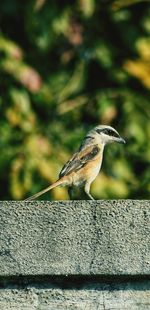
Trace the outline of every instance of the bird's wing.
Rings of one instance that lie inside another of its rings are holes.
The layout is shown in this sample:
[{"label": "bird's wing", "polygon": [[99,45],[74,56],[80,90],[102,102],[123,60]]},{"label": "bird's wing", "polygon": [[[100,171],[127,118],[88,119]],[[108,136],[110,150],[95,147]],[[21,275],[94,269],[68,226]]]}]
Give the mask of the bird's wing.
[{"label": "bird's wing", "polygon": [[61,171],[59,175],[59,177],[64,177],[62,176],[67,175],[74,171],[75,172],[83,167],[87,163],[95,158],[98,153],[99,153],[100,149],[97,144],[95,144],[87,147],[80,151],[74,154],[72,158],[65,164]]}]

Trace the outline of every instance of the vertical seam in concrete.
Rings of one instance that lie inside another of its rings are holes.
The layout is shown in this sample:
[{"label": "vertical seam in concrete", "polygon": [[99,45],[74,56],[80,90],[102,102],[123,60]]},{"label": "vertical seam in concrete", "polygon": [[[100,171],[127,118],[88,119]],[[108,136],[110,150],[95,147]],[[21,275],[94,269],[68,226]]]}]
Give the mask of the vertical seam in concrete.
[{"label": "vertical seam in concrete", "polygon": [[98,231],[96,223],[97,223],[97,213],[96,204],[93,204],[92,209],[93,221],[93,225],[94,229],[93,236],[97,236],[96,237],[93,241],[92,250],[92,259],[90,265],[90,273],[92,273],[92,270],[93,264],[95,260],[95,254],[98,240],[99,236],[98,235]]}]

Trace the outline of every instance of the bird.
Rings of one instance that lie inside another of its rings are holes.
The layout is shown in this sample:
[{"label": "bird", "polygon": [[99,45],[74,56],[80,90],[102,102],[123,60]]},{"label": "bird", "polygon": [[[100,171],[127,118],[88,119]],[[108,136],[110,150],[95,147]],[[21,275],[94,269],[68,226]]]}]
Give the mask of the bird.
[{"label": "bird", "polygon": [[63,167],[59,174],[58,180],[51,185],[37,193],[25,199],[24,201],[29,201],[37,198],[52,189],[58,186],[68,186],[68,193],[71,200],[73,196],[73,188],[75,187],[83,188],[86,194],[88,199],[94,200],[93,196],[90,193],[90,187],[92,183],[98,175],[101,168],[103,157],[103,153],[105,145],[115,142],[120,143],[126,143],[126,142],[113,127],[106,125],[98,125],[88,132],[82,141],[80,146],[78,150],[74,154],[66,163]]}]

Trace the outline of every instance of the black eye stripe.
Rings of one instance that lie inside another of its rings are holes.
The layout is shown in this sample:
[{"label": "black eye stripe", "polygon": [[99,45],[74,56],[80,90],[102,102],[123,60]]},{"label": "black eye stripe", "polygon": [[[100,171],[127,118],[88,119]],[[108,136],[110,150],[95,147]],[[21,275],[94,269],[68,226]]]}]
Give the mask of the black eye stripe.
[{"label": "black eye stripe", "polygon": [[119,136],[117,133],[110,129],[106,129],[102,132],[110,136],[116,137],[120,137]]},{"label": "black eye stripe", "polygon": [[110,129],[97,129],[96,132],[100,134],[101,133],[103,133],[107,135],[115,137],[119,137],[119,134]]},{"label": "black eye stripe", "polygon": [[96,129],[96,132],[100,134],[102,131],[101,129]]}]

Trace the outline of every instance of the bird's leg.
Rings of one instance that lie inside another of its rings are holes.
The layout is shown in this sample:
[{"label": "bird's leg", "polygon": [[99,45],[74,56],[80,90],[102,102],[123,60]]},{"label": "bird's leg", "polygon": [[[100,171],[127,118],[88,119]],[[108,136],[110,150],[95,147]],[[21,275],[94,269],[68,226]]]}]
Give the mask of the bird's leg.
[{"label": "bird's leg", "polygon": [[94,200],[94,199],[90,193],[90,183],[86,183],[84,188],[85,192],[90,199],[90,200]]},{"label": "bird's leg", "polygon": [[69,187],[68,188],[68,193],[70,200],[73,200],[73,187],[71,186]]}]

